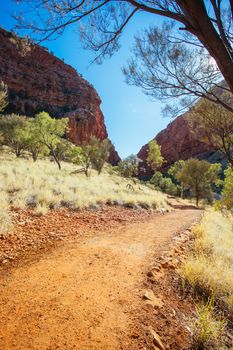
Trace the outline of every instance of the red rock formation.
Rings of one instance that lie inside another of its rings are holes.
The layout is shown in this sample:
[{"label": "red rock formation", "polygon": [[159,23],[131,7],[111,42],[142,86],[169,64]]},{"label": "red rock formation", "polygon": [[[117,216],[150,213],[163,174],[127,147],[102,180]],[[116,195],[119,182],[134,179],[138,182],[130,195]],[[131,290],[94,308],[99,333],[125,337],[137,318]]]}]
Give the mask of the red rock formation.
[{"label": "red rock formation", "polygon": [[[11,33],[0,28],[0,80],[2,80],[7,84],[9,91],[9,104],[5,112],[13,112],[30,116],[42,110],[49,112],[51,116],[59,118],[65,116],[70,117],[70,131],[69,136],[72,142],[76,144],[80,144],[89,140],[90,136],[95,136],[101,140],[108,136],[104,122],[104,118],[100,108],[101,100],[94,87],[79,75],[75,69],[68,65],[40,46],[35,46],[31,47]],[[113,146],[110,155],[110,162],[115,165],[120,159]]]},{"label": "red rock formation", "polygon": [[[206,152],[212,151],[213,149],[211,146],[203,142],[201,135],[196,136],[194,132],[192,131],[189,123],[188,122],[189,114],[188,112],[178,117],[173,121],[163,130],[154,138],[158,143],[161,147],[161,152],[166,161],[162,170],[165,170],[172,164],[176,161],[181,159],[185,160],[191,157],[201,157]],[[146,161],[148,154],[148,143],[141,148],[137,156],[144,161],[142,168],[145,168],[144,175],[150,175],[153,173],[146,163]],[[143,175],[143,169],[139,172]]]}]

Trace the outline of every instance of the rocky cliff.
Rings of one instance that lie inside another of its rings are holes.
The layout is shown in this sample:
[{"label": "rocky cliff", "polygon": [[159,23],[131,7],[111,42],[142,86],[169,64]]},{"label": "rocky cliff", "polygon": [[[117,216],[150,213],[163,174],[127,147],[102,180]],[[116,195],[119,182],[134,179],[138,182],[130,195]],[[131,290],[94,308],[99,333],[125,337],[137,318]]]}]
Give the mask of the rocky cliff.
[{"label": "rocky cliff", "polygon": [[[13,112],[26,115],[31,116],[40,111],[44,110],[50,113],[50,115],[57,118],[68,117],[70,129],[69,136],[70,140],[76,144],[80,144],[84,142],[88,142],[91,136],[95,136],[101,140],[108,137],[103,115],[100,108],[101,100],[94,87],[79,75],[75,69],[68,65],[40,46],[32,46],[25,39],[20,39],[13,34],[0,28],[0,80],[7,84],[9,91],[9,104],[6,110],[7,113]],[[117,164],[120,158],[112,145],[109,161],[113,164]]]},{"label": "rocky cliff", "polygon": [[[172,164],[176,161],[181,159],[185,160],[192,157],[207,159],[211,158],[215,152],[211,146],[206,143],[202,142],[202,135],[198,135],[198,138],[195,134],[191,129],[190,125],[188,121],[189,117],[189,113],[188,112],[180,116],[170,123],[168,125],[165,129],[158,133],[154,140],[156,140],[161,147],[161,152],[166,161],[162,170],[165,170]],[[144,161],[140,171],[140,175],[150,175],[153,173],[146,163],[146,161],[148,154],[148,143],[141,148],[137,156]]]}]

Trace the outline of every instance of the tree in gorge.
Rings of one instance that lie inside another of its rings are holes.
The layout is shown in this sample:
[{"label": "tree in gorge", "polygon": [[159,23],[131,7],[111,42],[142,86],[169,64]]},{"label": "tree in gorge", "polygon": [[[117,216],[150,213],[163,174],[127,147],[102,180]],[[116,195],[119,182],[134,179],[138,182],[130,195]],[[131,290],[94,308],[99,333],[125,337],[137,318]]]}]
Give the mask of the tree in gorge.
[{"label": "tree in gorge", "polygon": [[[26,2],[35,9],[38,16],[34,22],[30,23],[22,18],[18,18],[18,28],[29,29],[35,34],[39,42],[54,35],[60,35],[67,26],[79,22],[79,27],[85,47],[91,49],[96,52],[96,61],[100,62],[103,58],[112,56],[120,47],[120,36],[129,22],[135,15],[144,12],[157,16],[163,16],[166,20],[164,27],[147,29],[141,37],[136,39],[134,46],[137,54],[139,53],[138,60],[144,63],[148,60],[148,70],[144,73],[141,66],[129,64],[125,71],[128,81],[141,87],[147,92],[157,97],[158,92],[161,96],[164,91],[167,98],[194,97],[194,99],[182,100],[180,104],[186,108],[196,98],[207,95],[215,104],[222,104],[226,108],[232,111],[231,105],[225,103],[220,94],[209,92],[211,88],[215,87],[219,90],[233,94],[233,61],[232,38],[233,0],[197,0],[193,1],[187,0],[100,0],[45,0],[18,0],[18,2]],[[162,45],[166,50],[156,61],[152,51]],[[173,60],[172,69],[163,59],[165,55]],[[167,35],[167,44],[161,36],[163,32]],[[163,83],[157,83],[161,77]],[[225,85],[221,84],[221,80],[225,80]],[[181,62],[186,62],[185,67]],[[40,15],[46,11],[46,15]],[[167,33],[163,31],[167,28]],[[150,65],[155,62],[155,66]]]},{"label": "tree in gorge", "polygon": [[162,166],[165,161],[162,155],[161,154],[161,147],[162,146],[158,145],[157,141],[153,140],[149,142],[148,147],[148,154],[147,161],[150,166],[155,173],[161,166]]},{"label": "tree in gorge", "polygon": [[211,185],[215,184],[218,179],[218,175],[220,171],[221,165],[217,163],[211,164],[204,160],[192,159],[183,162],[180,170],[176,173],[176,177],[178,181],[184,185],[187,190],[188,188],[196,199],[196,204],[198,207],[200,198],[206,198],[210,195],[211,191]]},{"label": "tree in gorge", "polygon": [[206,100],[202,99],[191,109],[190,117],[188,121],[190,128],[195,135],[200,138],[200,135],[202,135],[202,139],[213,147],[213,149],[219,150],[225,157],[229,164],[233,168],[233,113],[227,110],[220,105],[215,105]]},{"label": "tree in gorge", "polygon": [[34,135],[38,142],[46,147],[49,151],[51,155],[54,159],[58,166],[59,170],[61,169],[61,164],[57,154],[57,146],[61,139],[64,135],[68,129],[68,118],[64,118],[58,119],[53,118],[46,112],[39,112],[35,117],[33,121]]}]

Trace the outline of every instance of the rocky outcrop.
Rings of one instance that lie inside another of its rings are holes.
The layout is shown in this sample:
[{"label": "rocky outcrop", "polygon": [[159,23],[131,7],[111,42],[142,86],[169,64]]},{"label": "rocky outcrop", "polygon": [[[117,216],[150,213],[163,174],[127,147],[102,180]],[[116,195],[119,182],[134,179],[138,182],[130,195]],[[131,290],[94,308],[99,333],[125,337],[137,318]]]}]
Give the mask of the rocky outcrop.
[{"label": "rocky outcrop", "polygon": [[[100,108],[101,100],[93,86],[84,79],[76,70],[59,59],[45,49],[37,45],[30,45],[25,39],[20,39],[13,34],[0,28],[0,79],[4,81],[7,85],[9,90],[9,104],[5,113],[13,112],[26,115],[31,116],[40,111],[46,110],[53,117],[60,118],[65,116],[69,118],[70,131],[68,135],[71,141],[76,144],[80,144],[89,140],[91,136],[95,136],[101,140],[108,137],[103,115]],[[113,164],[117,164],[120,158],[112,145],[109,161]]]},{"label": "rocky outcrop", "polygon": [[[154,140],[156,140],[161,147],[161,152],[166,161],[163,168],[161,170],[165,170],[176,161],[181,159],[185,160],[192,157],[202,158],[204,159],[209,157],[215,152],[212,147],[208,144],[202,141],[202,135],[196,135],[191,128],[189,121],[188,123],[189,116],[188,112],[180,116],[170,123],[168,125],[165,129],[158,133]],[[148,143],[141,148],[137,156],[144,161],[140,168],[140,174],[148,176],[152,174],[150,167],[146,164],[146,160],[148,155]]]}]

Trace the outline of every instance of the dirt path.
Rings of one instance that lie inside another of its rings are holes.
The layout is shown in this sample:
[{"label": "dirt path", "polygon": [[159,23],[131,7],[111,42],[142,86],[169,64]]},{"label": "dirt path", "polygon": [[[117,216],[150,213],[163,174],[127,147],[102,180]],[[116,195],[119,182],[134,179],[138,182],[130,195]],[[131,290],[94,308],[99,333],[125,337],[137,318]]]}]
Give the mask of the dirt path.
[{"label": "dirt path", "polygon": [[48,350],[61,349],[65,350],[74,349],[87,350],[102,349],[123,349],[130,350],[143,348],[138,345],[134,330],[138,325],[134,310],[138,310],[142,301],[144,279],[150,265],[155,257],[161,255],[174,235],[187,228],[200,217],[201,211],[189,208],[184,210],[177,210],[161,216],[156,216],[143,223],[130,224],[102,232],[97,231],[87,237],[83,236],[66,242],[59,247],[33,261],[29,264],[20,265],[1,277],[0,293],[1,297],[0,304],[1,315],[0,320],[0,349],[5,350],[21,349]]}]

